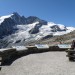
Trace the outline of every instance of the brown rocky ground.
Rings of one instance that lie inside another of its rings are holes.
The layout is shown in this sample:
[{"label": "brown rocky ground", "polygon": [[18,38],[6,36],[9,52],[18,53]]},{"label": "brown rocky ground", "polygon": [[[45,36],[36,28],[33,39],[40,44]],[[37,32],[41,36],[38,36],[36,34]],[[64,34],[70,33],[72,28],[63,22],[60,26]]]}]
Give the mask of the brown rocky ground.
[{"label": "brown rocky ground", "polygon": [[32,41],[30,44],[30,42],[27,44],[31,45],[35,45],[35,43],[38,44],[48,44],[50,46],[56,45],[60,43],[60,42],[64,43],[71,44],[74,39],[75,41],[75,31],[72,31],[74,32],[70,32],[69,34],[61,35],[63,36],[58,36],[50,38],[49,38],[42,40]]}]

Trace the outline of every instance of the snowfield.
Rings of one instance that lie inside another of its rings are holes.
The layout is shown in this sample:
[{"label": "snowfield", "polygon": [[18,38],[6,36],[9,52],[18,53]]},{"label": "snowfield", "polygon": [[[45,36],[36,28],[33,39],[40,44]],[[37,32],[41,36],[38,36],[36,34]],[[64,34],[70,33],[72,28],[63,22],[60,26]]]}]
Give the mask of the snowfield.
[{"label": "snowfield", "polygon": [[10,14],[12,15],[2,16],[0,18],[0,25],[6,18],[10,18],[13,14]]},{"label": "snowfield", "polygon": [[[8,38],[10,43],[12,40],[14,44],[17,40],[21,40],[21,43],[25,38],[25,41],[34,40],[38,40],[48,35],[58,36],[66,34],[71,32],[75,30],[75,28],[73,27],[66,27],[68,29],[65,31],[60,31],[54,32],[50,31],[52,30],[51,26],[55,26],[56,24],[51,22],[48,23],[48,25],[43,25],[39,28],[39,32],[35,34],[30,34],[29,32],[32,28],[36,27],[34,26],[40,22],[34,22],[36,23],[25,25],[18,25],[15,27],[19,29],[18,30],[15,34],[10,35],[4,38]],[[62,30],[66,28],[65,27],[64,25],[57,24],[60,29]],[[13,39],[12,37],[13,35]]]},{"label": "snowfield", "polygon": [[[52,30],[51,26],[58,25],[59,28],[62,30],[64,30],[65,29],[65,26],[60,24],[55,24],[55,23],[51,22],[48,23],[47,25],[43,25],[39,28],[39,33],[33,35],[35,35],[35,38],[37,40],[38,38],[41,38],[47,36],[47,35],[52,35],[53,34],[55,36],[55,35],[63,35],[71,32],[75,30],[75,28],[74,27],[66,27],[67,29],[66,31],[57,31],[57,32],[52,32],[51,30]],[[30,24],[26,26],[26,25],[24,26],[24,25],[17,25],[17,27],[19,29],[19,32],[18,35],[21,34],[21,32],[24,32],[24,34],[23,35],[25,36],[26,35],[26,37],[25,38],[29,38],[30,36],[28,36],[28,35],[31,35],[29,34],[29,30],[31,30],[32,28],[34,28],[35,25],[38,24],[38,22],[32,24]],[[25,31],[25,32],[24,31]],[[28,34],[28,35],[27,35]]]}]

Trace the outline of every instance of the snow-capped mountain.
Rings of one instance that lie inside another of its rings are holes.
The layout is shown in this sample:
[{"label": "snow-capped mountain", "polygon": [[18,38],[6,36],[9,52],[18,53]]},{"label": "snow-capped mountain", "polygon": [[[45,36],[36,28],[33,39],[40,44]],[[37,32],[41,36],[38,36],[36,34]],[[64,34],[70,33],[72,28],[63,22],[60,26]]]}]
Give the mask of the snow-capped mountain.
[{"label": "snow-capped mountain", "polygon": [[7,40],[9,43],[14,45],[15,44],[22,44],[23,42],[23,44],[29,41],[39,40],[40,39],[44,39],[54,36],[66,34],[71,32],[75,30],[75,28],[73,27],[67,27],[61,24],[56,24],[52,22],[48,22],[44,20],[39,19],[38,17],[32,16],[26,18],[23,16],[21,16],[17,13],[13,13],[10,15],[0,17],[0,38],[4,40]]}]

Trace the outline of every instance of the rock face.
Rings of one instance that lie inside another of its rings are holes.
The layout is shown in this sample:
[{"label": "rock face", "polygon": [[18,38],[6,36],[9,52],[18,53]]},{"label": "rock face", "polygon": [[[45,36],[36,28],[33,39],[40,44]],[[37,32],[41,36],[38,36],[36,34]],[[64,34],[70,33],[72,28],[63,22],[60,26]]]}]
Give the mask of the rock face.
[{"label": "rock face", "polygon": [[51,26],[53,32],[62,31],[66,31],[67,29],[65,26],[64,29],[60,29],[58,25],[53,25],[55,26]]},{"label": "rock face", "polygon": [[6,35],[12,34],[13,33],[15,29],[14,28],[15,25],[24,24],[26,24],[25,20],[26,22],[26,20],[22,15],[22,18],[19,14],[18,16],[18,13],[12,13],[14,14],[9,17],[4,19],[4,20],[0,25],[0,38],[1,38]]},{"label": "rock face", "polygon": [[16,25],[14,21],[10,18],[8,18],[4,20],[5,21],[1,23],[0,28],[0,38],[5,35],[11,34],[13,30],[13,26]]},{"label": "rock face", "polygon": [[48,35],[44,37],[40,40],[42,40],[47,39],[53,37],[53,35]]},{"label": "rock face", "polygon": [[42,23],[37,23],[39,24],[36,24],[34,28],[33,28],[28,32],[31,34],[35,34],[39,32],[39,29],[42,25]]},{"label": "rock face", "polygon": [[40,18],[33,16],[31,16],[27,18],[27,24],[32,24],[30,23],[38,22],[43,25],[47,25],[47,21],[39,19]]},{"label": "rock face", "polygon": [[21,16],[17,13],[13,13],[13,15],[11,17],[12,19],[15,23],[17,25],[24,24],[22,25],[26,24],[26,18],[23,16]]},{"label": "rock face", "polygon": [[61,29],[56,25],[52,26],[51,27],[53,32],[61,31]]},{"label": "rock face", "polygon": [[35,34],[39,32],[39,28],[43,25],[47,25],[47,21],[42,20],[37,17],[31,16],[27,18],[27,23],[33,23],[38,21],[39,23],[34,26],[34,28],[33,28],[28,32],[31,34]]}]

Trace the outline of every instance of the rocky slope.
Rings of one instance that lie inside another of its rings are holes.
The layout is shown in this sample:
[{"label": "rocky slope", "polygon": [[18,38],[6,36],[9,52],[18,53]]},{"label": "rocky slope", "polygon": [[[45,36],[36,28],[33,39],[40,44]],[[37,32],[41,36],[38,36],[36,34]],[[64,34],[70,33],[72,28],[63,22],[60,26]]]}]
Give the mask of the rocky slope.
[{"label": "rocky slope", "polygon": [[27,44],[34,45],[35,43],[38,44],[48,44],[50,46],[56,45],[61,43],[60,42],[63,44],[71,44],[74,39],[75,41],[75,31],[74,31],[70,32],[70,33],[59,36],[55,36],[51,38],[43,39],[42,39],[38,41],[35,41]]}]

